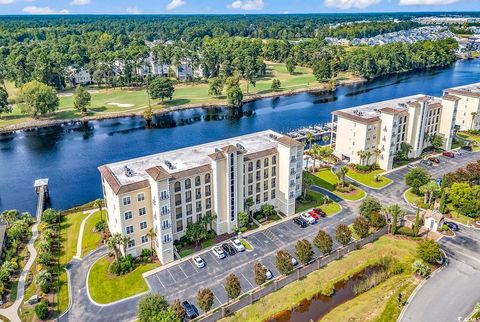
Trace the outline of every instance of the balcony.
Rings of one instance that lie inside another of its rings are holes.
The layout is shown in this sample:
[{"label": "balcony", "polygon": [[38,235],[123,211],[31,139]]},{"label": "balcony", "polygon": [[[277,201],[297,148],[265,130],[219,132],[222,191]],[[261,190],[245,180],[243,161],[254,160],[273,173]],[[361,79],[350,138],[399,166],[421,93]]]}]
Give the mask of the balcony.
[{"label": "balcony", "polygon": [[160,200],[165,200],[170,199],[170,196],[168,195],[160,195],[160,199],[159,197]]},{"label": "balcony", "polygon": [[167,210],[162,210],[161,213],[161,215],[169,215],[171,213],[170,209],[165,209]]}]

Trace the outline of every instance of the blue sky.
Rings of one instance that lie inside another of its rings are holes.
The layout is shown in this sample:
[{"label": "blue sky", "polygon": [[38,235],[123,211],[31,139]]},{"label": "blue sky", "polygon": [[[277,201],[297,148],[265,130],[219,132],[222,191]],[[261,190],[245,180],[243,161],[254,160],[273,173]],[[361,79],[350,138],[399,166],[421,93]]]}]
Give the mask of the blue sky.
[{"label": "blue sky", "polygon": [[372,12],[425,11],[480,11],[480,0],[139,0],[135,1],[129,0],[0,0],[0,14],[129,14],[163,14],[167,13],[176,14],[186,13],[190,14],[199,13],[209,14],[232,13],[316,13],[339,12]]}]

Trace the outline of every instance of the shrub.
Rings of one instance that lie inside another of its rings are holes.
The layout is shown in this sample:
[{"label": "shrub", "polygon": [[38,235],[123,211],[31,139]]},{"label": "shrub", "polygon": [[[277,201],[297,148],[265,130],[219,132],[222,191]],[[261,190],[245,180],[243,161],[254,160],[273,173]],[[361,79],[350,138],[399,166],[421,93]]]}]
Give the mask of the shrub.
[{"label": "shrub", "polygon": [[57,212],[51,208],[48,208],[43,212],[41,216],[41,220],[48,223],[49,224],[58,223],[60,218],[60,214],[61,213]]},{"label": "shrub", "polygon": [[421,168],[413,168],[405,177],[405,181],[408,186],[412,188],[412,192],[418,195],[420,195],[420,187],[426,184],[431,180],[431,176],[430,175],[425,169]]},{"label": "shrub", "polygon": [[378,199],[377,199],[373,197],[367,197],[362,203],[360,206],[359,210],[360,214],[366,218],[371,222],[373,218],[371,218],[374,213],[378,213],[382,210],[382,206]]},{"label": "shrub", "polygon": [[38,318],[42,320],[46,320],[48,317],[48,307],[46,303],[42,301],[35,306],[35,312]]},{"label": "shrub", "polygon": [[338,242],[344,246],[348,244],[351,240],[351,234],[352,234],[348,226],[344,224],[339,224],[336,229],[336,238]]},{"label": "shrub", "polygon": [[421,242],[417,247],[417,256],[424,261],[428,263],[436,263],[436,262],[441,260],[442,258],[442,254],[439,245],[433,240],[428,240]]},{"label": "shrub", "polygon": [[413,271],[419,275],[423,277],[426,277],[430,275],[430,270],[429,266],[419,259],[417,259],[412,265]]},{"label": "shrub", "polygon": [[382,214],[378,213],[374,213],[371,215],[370,222],[371,226],[378,229],[384,227],[386,224],[386,220],[384,216]]},{"label": "shrub", "polygon": [[333,243],[331,236],[326,232],[322,230],[319,230],[313,242],[316,247],[322,252],[323,255],[328,254],[332,251]]},{"label": "shrub", "polygon": [[328,281],[322,288],[320,293],[325,296],[331,296],[335,292],[335,288],[333,283],[332,281]]},{"label": "shrub", "polygon": [[281,274],[285,274],[285,275],[292,271],[293,267],[291,259],[293,258],[291,256],[287,251],[283,250],[279,250],[276,255],[276,266],[278,270]]},{"label": "shrub", "polygon": [[119,275],[123,275],[128,273],[134,269],[135,268],[133,256],[129,254],[128,256],[122,257],[119,258],[118,263],[117,262],[113,262],[110,266],[110,270],[112,274]]},{"label": "shrub", "polygon": [[402,235],[410,237],[415,237],[415,234],[413,229],[404,226],[400,226],[402,227],[397,228],[396,234]]},{"label": "shrub", "polygon": [[369,222],[366,218],[362,217],[358,217],[354,220],[353,224],[353,228],[355,232],[360,238],[364,238],[368,236],[369,234],[370,226]]},{"label": "shrub", "polygon": [[95,225],[95,230],[98,232],[105,232],[108,226],[107,225],[106,221],[105,220],[102,220],[98,221]]},{"label": "shrub", "polygon": [[155,316],[160,312],[168,309],[169,305],[168,303],[162,295],[158,294],[151,293],[144,296],[139,300],[137,307],[137,313],[139,321],[142,322],[153,321]]}]

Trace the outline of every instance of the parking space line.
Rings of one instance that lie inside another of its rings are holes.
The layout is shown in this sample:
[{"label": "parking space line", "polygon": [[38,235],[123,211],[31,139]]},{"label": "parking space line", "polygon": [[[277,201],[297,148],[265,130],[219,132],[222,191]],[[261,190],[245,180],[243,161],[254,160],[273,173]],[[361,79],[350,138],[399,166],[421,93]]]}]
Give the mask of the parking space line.
[{"label": "parking space line", "polygon": [[185,276],[185,278],[188,278],[187,274],[185,273],[181,266],[182,265],[178,265],[178,266],[182,272]]},{"label": "parking space line", "polygon": [[[170,271],[170,269],[167,269],[167,270],[171,277],[174,281],[176,284],[177,282],[175,278],[174,278]],[[178,266],[180,265],[175,265]]]},{"label": "parking space line", "polygon": [[156,277],[164,289],[166,289],[165,285],[163,283],[158,275],[159,274],[155,274]]},{"label": "parking space line", "polygon": [[198,268],[197,270],[196,265],[193,264],[193,260],[189,259],[191,260],[188,260],[188,261],[194,269],[196,272],[197,273],[199,273]]},{"label": "parking space line", "polygon": [[251,282],[245,277],[243,273],[240,273],[241,275],[248,283],[252,288],[255,288]]},{"label": "parking space line", "polygon": [[213,293],[214,295],[217,300],[220,304],[221,306],[223,303],[223,302],[219,300],[219,299],[216,295],[214,291]]}]

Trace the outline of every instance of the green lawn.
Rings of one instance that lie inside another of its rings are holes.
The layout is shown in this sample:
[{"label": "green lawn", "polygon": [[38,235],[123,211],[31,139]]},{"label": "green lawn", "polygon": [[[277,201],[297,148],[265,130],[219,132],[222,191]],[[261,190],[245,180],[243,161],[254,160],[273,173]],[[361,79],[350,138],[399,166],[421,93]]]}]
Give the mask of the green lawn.
[{"label": "green lawn", "polygon": [[456,221],[457,221],[466,225],[469,225],[473,223],[474,221],[479,220],[480,222],[480,217],[479,217],[476,219],[460,214],[457,212],[451,203],[449,203],[446,205],[449,210],[447,217],[451,218]]},{"label": "green lawn", "polygon": [[[100,221],[100,212],[96,211],[87,221],[84,228],[82,243],[82,258],[86,255],[97,248],[101,240],[101,234],[95,232],[95,224]],[[105,211],[102,211],[104,221],[106,215]]]},{"label": "green lawn", "polygon": [[378,175],[384,172],[383,170],[376,170],[369,173],[362,173],[358,172],[353,169],[349,169],[347,176],[369,187],[374,188],[380,188],[384,187],[392,182],[392,180],[383,176],[378,176],[378,181],[375,180],[375,175]]},{"label": "green lawn", "polygon": [[[119,88],[109,89],[92,87],[90,92],[92,97],[89,115],[100,115],[122,113],[135,113],[142,112],[148,105],[148,97],[144,89]],[[298,67],[293,75],[288,73],[283,63],[267,62],[267,75],[258,78],[255,88],[250,85],[248,94],[246,92],[246,82],[242,80],[241,85],[245,95],[265,94],[272,92],[271,87],[272,80],[277,77],[281,82],[281,88],[278,92],[317,87],[322,85],[316,81],[311,69]],[[160,110],[166,107],[193,104],[216,104],[223,105],[227,103],[225,97],[214,98],[208,95],[208,85],[204,82],[184,83],[175,85],[175,91],[172,100],[168,100],[162,103],[158,100],[152,100],[152,110]],[[60,103],[58,111],[52,116],[46,119],[68,119],[82,117],[81,113],[74,109],[72,91],[60,93]],[[15,106],[11,114],[4,116],[0,120],[0,128],[15,124],[31,121],[32,117],[22,114],[19,107]],[[7,83],[7,89],[11,98],[16,98],[18,90],[11,83]],[[344,80],[354,78],[350,73],[339,73],[338,80]]]},{"label": "green lawn", "polygon": [[350,200],[352,201],[359,200],[365,197],[366,193],[361,189],[355,186],[353,192],[349,193],[345,193],[335,190],[334,190],[337,183],[338,183],[338,179],[334,173],[329,169],[324,169],[319,171],[313,175],[307,172],[304,172],[304,175],[308,176],[312,181],[314,185],[321,187],[330,191],[336,195],[346,200]]},{"label": "green lawn", "polygon": [[152,263],[139,265],[135,270],[125,275],[119,276],[111,275],[108,271],[108,267],[109,265],[106,257],[102,257],[91,268],[88,279],[88,286],[90,295],[95,302],[102,304],[106,304],[144,292],[148,291],[148,287],[142,276],[142,274],[158,266],[158,264]]},{"label": "green lawn", "polygon": [[[326,284],[342,280],[356,273],[373,264],[377,263],[382,256],[392,256],[405,263],[408,271],[412,261],[413,262],[416,251],[417,242],[406,239],[396,239],[390,236],[384,236],[375,242],[349,254],[342,259],[332,262],[325,267],[310,274],[302,280],[294,282],[275,292],[270,294],[251,305],[222,320],[223,321],[239,321],[243,322],[268,320],[277,313],[294,307],[303,300],[310,298],[321,291]],[[364,307],[370,310],[380,307],[385,308],[389,303],[389,298],[388,293],[379,298],[375,298],[375,305],[371,302],[363,303]],[[335,321],[360,321],[371,320],[375,317],[372,316],[367,319],[356,319],[352,312],[351,319],[338,319]],[[343,309],[345,314],[354,308],[344,304]],[[394,284],[392,287],[401,286],[401,283]],[[368,291],[362,295],[367,296],[372,291]],[[382,287],[382,283],[377,287]]]},{"label": "green lawn", "polygon": [[473,146],[473,151],[480,151],[480,135],[472,135],[466,132],[458,132],[457,135],[465,140],[472,141],[470,142],[475,142],[476,144],[477,145]]},{"label": "green lawn", "polygon": [[411,204],[421,206],[419,205],[423,204],[423,196],[419,196],[415,194],[411,191],[411,188],[409,188],[404,194],[406,200]]},{"label": "green lawn", "polygon": [[339,212],[341,209],[340,205],[335,202],[331,201],[327,204],[324,204],[323,194],[313,191],[309,190],[307,193],[312,199],[306,202],[297,202],[296,207],[296,212],[299,213],[314,208],[320,208],[329,216],[333,215]]}]

